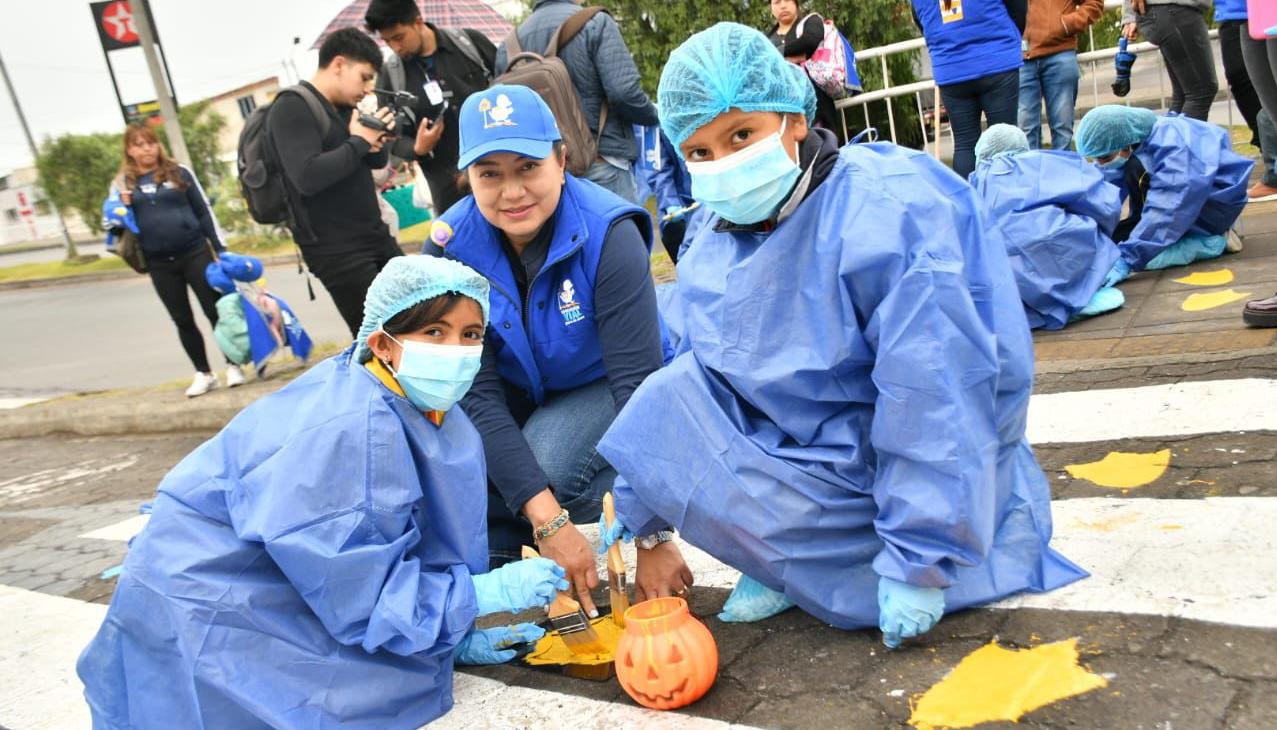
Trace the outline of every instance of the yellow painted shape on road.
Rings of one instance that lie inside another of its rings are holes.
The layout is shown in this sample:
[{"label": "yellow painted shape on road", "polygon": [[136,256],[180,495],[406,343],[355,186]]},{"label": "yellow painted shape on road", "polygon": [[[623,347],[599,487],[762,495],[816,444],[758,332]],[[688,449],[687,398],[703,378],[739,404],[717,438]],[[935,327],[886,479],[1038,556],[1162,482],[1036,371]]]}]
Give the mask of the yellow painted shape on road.
[{"label": "yellow painted shape on road", "polygon": [[1206,310],[1226,305],[1251,296],[1251,292],[1237,292],[1231,289],[1209,293],[1200,293],[1189,295],[1182,304],[1182,311],[1193,312]]},{"label": "yellow painted shape on road", "polygon": [[1163,475],[1171,461],[1171,449],[1164,449],[1153,453],[1111,452],[1099,461],[1075,465],[1068,465],[1064,468],[1072,477],[1087,480],[1103,487],[1122,489],[1141,487],[1153,482]]},{"label": "yellow painted shape on road", "polygon": [[1078,666],[1077,638],[1073,638],[1024,650],[1006,649],[993,642],[969,654],[942,680],[917,699],[909,722],[918,730],[936,730],[940,728],[968,728],[982,723],[998,721],[1016,721],[1025,714],[1039,708],[1107,685],[1106,679]]},{"label": "yellow painted shape on road", "polygon": [[1172,280],[1175,282],[1187,285],[1200,286],[1221,286],[1229,283],[1234,280],[1234,273],[1229,269],[1222,269],[1213,271],[1195,272],[1186,276]]}]

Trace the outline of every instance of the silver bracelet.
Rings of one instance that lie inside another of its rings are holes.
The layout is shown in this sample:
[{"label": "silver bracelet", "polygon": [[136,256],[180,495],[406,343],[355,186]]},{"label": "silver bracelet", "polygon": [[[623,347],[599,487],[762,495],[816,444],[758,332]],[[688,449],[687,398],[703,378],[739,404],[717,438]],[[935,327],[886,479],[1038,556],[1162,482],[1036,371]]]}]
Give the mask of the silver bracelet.
[{"label": "silver bracelet", "polygon": [[635,538],[635,546],[640,549],[650,550],[661,544],[674,540],[674,532],[671,530],[662,530],[650,535]]}]

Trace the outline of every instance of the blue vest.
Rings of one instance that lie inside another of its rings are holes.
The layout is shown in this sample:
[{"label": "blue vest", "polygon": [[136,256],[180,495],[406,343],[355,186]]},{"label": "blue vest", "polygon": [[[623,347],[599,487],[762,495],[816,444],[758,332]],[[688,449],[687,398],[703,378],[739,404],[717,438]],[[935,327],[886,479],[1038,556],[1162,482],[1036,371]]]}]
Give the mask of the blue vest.
[{"label": "blue vest", "polygon": [[1018,68],[1023,65],[1021,35],[1010,17],[1002,0],[950,0],[949,12],[941,12],[945,0],[912,0],[914,9],[922,26],[932,64],[934,80],[942,87]]},{"label": "blue vest", "polygon": [[1243,21],[1248,19],[1248,13],[1246,0],[1215,0],[1214,4],[1215,8],[1214,18],[1216,22],[1235,20],[1239,20]]},{"label": "blue vest", "polygon": [[498,368],[502,378],[522,389],[535,403],[542,404],[546,391],[570,390],[593,382],[606,375],[598,332],[595,322],[594,286],[601,253],[610,228],[621,218],[633,218],[650,251],[652,243],[652,222],[647,212],[589,181],[580,180],[568,174],[560,202],[551,223],[554,231],[544,265],[529,285],[528,302],[521,301],[518,286],[496,229],[484,218],[471,195],[456,203],[440,218],[452,228],[452,239],[444,246],[445,254],[484,274],[491,284],[489,329],[499,343]]}]

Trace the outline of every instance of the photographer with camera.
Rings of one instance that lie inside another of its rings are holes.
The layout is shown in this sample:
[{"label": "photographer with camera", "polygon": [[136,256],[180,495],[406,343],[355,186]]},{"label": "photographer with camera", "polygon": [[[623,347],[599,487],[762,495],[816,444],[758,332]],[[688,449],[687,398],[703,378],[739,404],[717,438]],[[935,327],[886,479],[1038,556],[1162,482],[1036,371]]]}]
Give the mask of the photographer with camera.
[{"label": "photographer with camera", "polygon": [[417,161],[427,182],[437,215],[443,212],[464,196],[457,186],[459,137],[457,129],[457,111],[471,94],[486,89],[492,76],[496,48],[481,32],[469,29],[443,29],[424,21],[415,0],[372,0],[365,15],[368,30],[379,35],[395,54],[384,63],[377,86],[379,100],[397,106],[401,135],[390,150],[398,158]]},{"label": "photographer with camera", "polygon": [[295,221],[292,232],[306,263],[328,291],[353,336],[362,322],[364,297],[373,279],[390,259],[403,254],[382,219],[371,171],[386,166],[389,154],[385,147],[395,130],[393,110],[384,107],[362,117],[354,107],[370,92],[383,58],[373,39],[359,29],[346,28],[329,35],[320,48],[318,69],[308,82],[280,93],[268,114],[267,128],[284,177]]}]

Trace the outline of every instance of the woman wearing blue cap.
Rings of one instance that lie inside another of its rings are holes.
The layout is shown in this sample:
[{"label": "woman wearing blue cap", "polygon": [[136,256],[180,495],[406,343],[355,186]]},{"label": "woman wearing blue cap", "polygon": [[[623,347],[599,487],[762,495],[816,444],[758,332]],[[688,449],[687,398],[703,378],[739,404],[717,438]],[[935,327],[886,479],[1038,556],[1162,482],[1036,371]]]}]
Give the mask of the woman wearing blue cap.
[{"label": "woman wearing blue cap", "polygon": [[756,621],[795,606],[841,628],[880,627],[888,647],[929,630],[944,613],[1027,590],[1047,590],[1085,575],[1048,547],[1051,530],[1049,488],[1024,436],[1033,365],[1031,339],[1005,252],[987,233],[982,207],[968,183],[925,154],[884,143],[838,146],[830,132],[809,127],[816,107],[809,82],[757,30],[723,22],[691,37],[673,53],[663,71],[658,93],[662,127],[687,161],[694,196],[711,214],[679,264],[678,294],[684,317],[678,356],[639,387],[598,447],[619,473],[614,489],[619,528],[605,532],[605,543],[671,523],[684,539],[744,573],[719,615],[725,621]]},{"label": "woman wearing blue cap", "polygon": [[488,282],[460,263],[415,256],[390,261],[369,287],[359,338],[345,352],[326,360],[283,389],[253,404],[172,470],[159,486],[151,520],[131,546],[105,621],[77,664],[96,728],[261,728],[272,727],[417,728],[451,709],[453,663],[497,663],[513,659],[515,645],[537,640],[544,632],[532,624],[476,630],[475,616],[545,605],[566,585],[562,569],[547,559],[525,560],[488,573],[485,533],[485,478],[479,435],[456,403],[478,369],[488,303]]},{"label": "woman wearing blue cap", "polygon": [[[521,86],[499,85],[468,97],[459,112],[460,160],[472,193],[447,211],[434,226],[426,251],[458,260],[481,272],[492,285],[492,305],[482,367],[462,404],[483,437],[489,477],[489,548],[494,566],[519,557],[520,546],[537,542],[541,553],[563,565],[586,611],[595,611],[589,592],[598,582],[592,549],[573,523],[598,519],[602,497],[610,488],[616,472],[597,453],[595,444],[641,382],[663,364],[664,344],[649,265],[653,226],[646,212],[601,187],[566,173],[564,147],[552,112],[536,92]],[[640,598],[685,590],[691,578],[668,533],[659,525],[643,536],[636,581]]]}]

